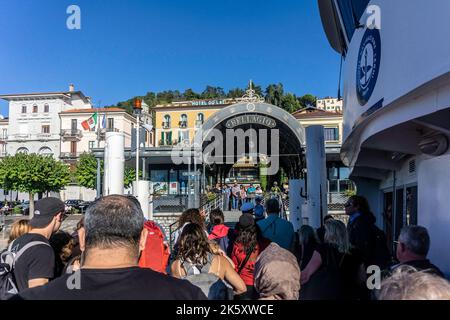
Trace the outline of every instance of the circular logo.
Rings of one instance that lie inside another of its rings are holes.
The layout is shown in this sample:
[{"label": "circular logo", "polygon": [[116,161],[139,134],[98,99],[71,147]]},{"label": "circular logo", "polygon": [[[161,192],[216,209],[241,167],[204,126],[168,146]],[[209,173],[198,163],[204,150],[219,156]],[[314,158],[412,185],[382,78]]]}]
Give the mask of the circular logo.
[{"label": "circular logo", "polygon": [[379,30],[375,28],[373,29],[367,29],[363,37],[359,51],[357,63],[356,82],[357,94],[360,105],[364,106],[369,100],[374,90],[378,78],[381,56],[381,39]]}]

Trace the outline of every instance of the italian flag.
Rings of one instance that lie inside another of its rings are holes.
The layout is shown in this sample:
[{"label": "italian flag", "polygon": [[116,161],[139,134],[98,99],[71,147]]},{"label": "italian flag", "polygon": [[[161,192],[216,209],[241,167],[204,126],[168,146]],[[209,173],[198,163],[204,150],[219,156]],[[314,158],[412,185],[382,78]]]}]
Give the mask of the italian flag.
[{"label": "italian flag", "polygon": [[82,127],[86,130],[91,130],[95,128],[97,124],[98,113],[94,113],[94,115],[87,120],[83,121],[82,123]]}]

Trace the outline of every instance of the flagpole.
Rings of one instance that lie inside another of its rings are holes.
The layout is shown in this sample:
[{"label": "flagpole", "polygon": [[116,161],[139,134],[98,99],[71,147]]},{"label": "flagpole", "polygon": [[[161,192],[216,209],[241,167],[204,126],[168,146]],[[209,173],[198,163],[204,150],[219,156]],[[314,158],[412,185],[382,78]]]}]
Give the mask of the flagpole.
[{"label": "flagpole", "polygon": [[[102,194],[101,189],[101,159],[97,157],[97,198],[100,198]],[[97,131],[97,148],[100,149],[100,121],[96,121],[98,122]]]}]

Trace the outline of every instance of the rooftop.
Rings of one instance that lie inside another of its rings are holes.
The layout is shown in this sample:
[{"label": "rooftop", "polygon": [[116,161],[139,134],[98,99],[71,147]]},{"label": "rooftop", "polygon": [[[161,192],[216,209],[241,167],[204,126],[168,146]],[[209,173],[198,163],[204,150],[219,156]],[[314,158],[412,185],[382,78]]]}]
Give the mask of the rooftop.
[{"label": "rooftop", "polygon": [[340,112],[332,112],[319,109],[311,107],[308,108],[302,109],[297,111],[292,114],[296,119],[320,118],[335,117],[341,117],[344,115]]},{"label": "rooftop", "polygon": [[100,108],[80,109],[76,109],[68,110],[61,112],[61,114],[65,114],[82,113],[95,113],[95,112],[99,113],[118,112],[125,112],[126,114],[126,110],[121,108],[113,107],[111,108]]}]

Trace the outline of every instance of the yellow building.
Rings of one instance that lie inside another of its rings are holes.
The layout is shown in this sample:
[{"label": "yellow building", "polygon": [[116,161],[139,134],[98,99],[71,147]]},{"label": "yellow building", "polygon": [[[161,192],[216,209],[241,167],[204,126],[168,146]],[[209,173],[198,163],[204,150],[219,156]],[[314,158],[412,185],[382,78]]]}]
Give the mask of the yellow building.
[{"label": "yellow building", "polygon": [[155,143],[155,147],[166,146],[174,146],[181,142],[192,142],[197,131],[207,119],[221,109],[239,101],[238,99],[218,99],[214,100],[203,100],[176,102],[170,104],[158,105],[153,108],[156,120],[155,131],[156,136]]}]

